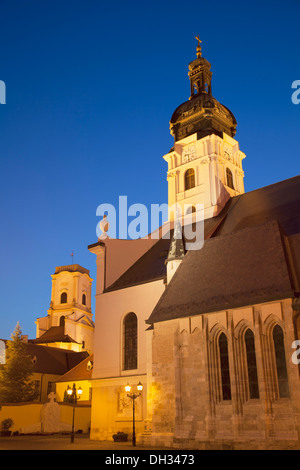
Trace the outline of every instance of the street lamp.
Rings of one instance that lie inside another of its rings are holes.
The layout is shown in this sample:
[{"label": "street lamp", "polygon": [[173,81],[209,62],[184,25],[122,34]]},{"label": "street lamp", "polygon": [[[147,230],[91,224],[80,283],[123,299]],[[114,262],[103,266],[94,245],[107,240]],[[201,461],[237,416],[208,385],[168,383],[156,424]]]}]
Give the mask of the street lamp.
[{"label": "street lamp", "polygon": [[80,386],[77,390],[75,383],[73,383],[73,387],[72,388],[68,385],[67,389],[67,393],[69,397],[70,397],[73,404],[73,409],[72,426],[71,439],[71,443],[74,443],[74,428],[75,410],[75,406],[77,402],[77,400],[79,400],[82,394],[82,389]]},{"label": "street lamp", "polygon": [[135,424],[135,400],[142,395],[141,394],[141,393],[143,389],[143,386],[140,381],[137,386],[137,388],[138,392],[131,392],[131,387],[128,382],[126,386],[125,387],[125,391],[127,392],[127,396],[132,399],[133,405],[133,426],[132,441],[132,445],[135,446],[136,446]]}]

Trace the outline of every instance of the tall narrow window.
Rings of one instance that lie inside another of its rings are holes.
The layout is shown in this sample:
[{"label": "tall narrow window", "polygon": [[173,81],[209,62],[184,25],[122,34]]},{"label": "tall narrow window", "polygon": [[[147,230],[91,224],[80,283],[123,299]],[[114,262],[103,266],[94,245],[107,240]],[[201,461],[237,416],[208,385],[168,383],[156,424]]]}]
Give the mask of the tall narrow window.
[{"label": "tall narrow window", "polygon": [[82,295],[82,305],[86,305],[86,295],[84,292]]},{"label": "tall narrow window", "polygon": [[64,291],[61,295],[61,299],[60,303],[63,304],[63,303],[67,303],[67,293],[65,292]]},{"label": "tall narrow window", "polygon": [[61,316],[60,319],[59,326],[65,326],[65,316]]},{"label": "tall narrow window", "polygon": [[255,348],[255,344],[254,335],[252,331],[248,329],[245,334],[246,357],[247,359],[248,380],[249,388],[249,395],[250,399],[254,399],[259,398],[259,392],[258,381],[257,368]]},{"label": "tall narrow window", "polygon": [[188,169],[185,173],[185,190],[188,190],[194,187],[195,187],[195,173],[194,169]]},{"label": "tall narrow window", "polygon": [[186,211],[186,215],[187,215],[191,214],[196,213],[196,207],[193,205],[189,205],[189,206]]},{"label": "tall narrow window", "polygon": [[186,211],[186,215],[188,215],[192,214],[192,215],[188,220],[187,224],[192,224],[191,228],[193,233],[194,234],[190,234],[190,230],[185,230],[185,227],[183,227],[183,232],[185,239],[191,242],[195,240],[195,233],[197,228],[196,217],[196,207],[193,205],[189,205],[188,209]]},{"label": "tall narrow window", "polygon": [[124,320],[123,326],[124,334],[124,346],[123,367],[124,370],[128,370],[137,369],[137,316],[132,312],[127,314]]},{"label": "tall narrow window", "polygon": [[228,347],[228,343],[226,335],[222,333],[219,338],[220,365],[221,367],[221,376],[222,394],[223,400],[231,400],[231,390],[230,379],[229,362]]},{"label": "tall narrow window", "polygon": [[56,383],[54,382],[49,381],[47,385],[47,395],[51,393],[52,392],[54,392],[55,394],[56,390]]},{"label": "tall narrow window", "polygon": [[226,176],[227,186],[232,189],[236,189],[234,187],[233,180],[233,176],[231,170],[228,168],[226,168]]},{"label": "tall narrow window", "polygon": [[279,396],[283,398],[289,397],[289,392],[288,377],[287,372],[285,351],[284,344],[284,337],[283,332],[280,326],[276,325],[273,331],[273,338],[274,344],[276,365],[278,382]]}]

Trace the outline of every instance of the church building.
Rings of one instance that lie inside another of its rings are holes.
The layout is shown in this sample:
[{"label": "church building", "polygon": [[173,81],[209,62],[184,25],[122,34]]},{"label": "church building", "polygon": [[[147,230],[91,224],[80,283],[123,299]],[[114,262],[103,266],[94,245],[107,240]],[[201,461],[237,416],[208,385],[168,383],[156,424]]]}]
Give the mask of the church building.
[{"label": "church building", "polygon": [[36,339],[30,341],[37,344],[71,350],[79,352],[86,351],[90,354],[93,352],[94,328],[93,316],[91,308],[91,291],[92,281],[88,270],[77,264],[56,267],[55,273],[52,276],[52,289],[50,305],[47,316],[43,317],[37,318],[36,323],[37,326]]},{"label": "church building", "polygon": [[[140,382],[143,386],[142,394],[136,401],[136,426],[138,441],[150,445],[200,449],[228,446],[235,448],[259,448],[296,445],[300,438],[300,368],[292,360],[292,343],[299,338],[300,290],[300,176],[246,193],[244,189],[243,154],[235,137],[237,123],[233,113],[213,97],[211,64],[203,57],[199,40],[196,59],[189,64],[190,98],[174,111],[169,125],[175,146],[162,158],[167,162],[168,206],[176,204],[191,215],[187,222],[194,225],[199,205],[204,208],[204,246],[197,250],[187,250],[187,235],[177,236],[178,222],[174,214],[169,214],[170,237],[118,240],[105,237],[88,247],[96,257],[97,269],[94,349],[92,379],[91,439],[107,440],[119,431],[132,432],[132,401],[124,390],[127,383],[135,389]],[[59,287],[53,299],[47,325],[59,326],[62,314],[68,319],[61,309],[63,286],[57,273]],[[78,289],[68,300],[75,298],[75,304],[79,304],[83,290]],[[41,331],[46,328],[44,319],[37,324]],[[70,318],[70,324],[77,318],[75,313]]]},{"label": "church building", "polygon": [[[75,368],[85,360],[88,361],[93,351],[94,343],[94,325],[91,307],[91,289],[92,281],[88,270],[77,264],[56,267],[55,272],[52,276],[52,288],[50,305],[47,316],[36,318],[36,339],[28,339],[27,334],[22,337],[26,353],[30,356],[34,367],[31,379],[34,383],[37,394],[36,402],[44,403],[48,401],[49,394],[56,391],[56,383],[66,374]],[[0,340],[0,365],[6,363],[7,340]],[[63,401],[64,394],[60,392],[57,396],[58,400]],[[16,430],[23,428],[24,424]]]}]

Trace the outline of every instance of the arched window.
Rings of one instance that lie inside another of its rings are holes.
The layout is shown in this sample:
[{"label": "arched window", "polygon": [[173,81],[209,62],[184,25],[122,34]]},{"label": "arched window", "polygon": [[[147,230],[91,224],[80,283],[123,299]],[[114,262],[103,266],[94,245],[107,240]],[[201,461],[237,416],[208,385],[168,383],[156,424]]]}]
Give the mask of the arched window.
[{"label": "arched window", "polygon": [[289,397],[289,392],[288,377],[287,372],[285,351],[284,342],[284,337],[283,332],[280,326],[276,325],[273,330],[273,338],[275,354],[276,366],[277,373],[278,385],[279,394],[280,398],[284,398]]},{"label": "arched window", "polygon": [[65,316],[61,316],[60,319],[59,326],[64,326],[65,324]]},{"label": "arched window", "polygon": [[249,395],[250,399],[254,399],[259,398],[259,392],[258,381],[257,368],[255,348],[254,333],[248,328],[244,337],[245,341],[246,353],[247,365],[248,379],[249,391]]},{"label": "arched window", "polygon": [[228,343],[227,336],[223,333],[220,334],[219,341],[220,364],[221,370],[221,378],[222,394],[223,400],[231,400],[231,394],[230,373],[229,366]]},{"label": "arched window", "polygon": [[191,240],[190,239],[191,235],[185,231],[184,230],[184,234],[187,240],[192,241],[194,238],[197,226],[196,221],[196,207],[193,205],[189,205],[189,206],[186,211],[186,215],[191,215],[191,216],[188,220],[190,221],[187,223],[192,223],[192,227],[191,228],[193,233],[192,238]]},{"label": "arched window", "polygon": [[195,173],[194,169],[188,169],[185,173],[185,190],[188,190],[194,187],[195,187]]},{"label": "arched window", "polygon": [[236,189],[234,187],[233,180],[233,176],[231,170],[228,168],[226,168],[226,178],[227,186],[232,189]]},{"label": "arched window", "polygon": [[86,305],[86,295],[84,292],[82,295],[82,305]]},{"label": "arched window", "polygon": [[192,214],[196,212],[196,207],[193,205],[189,205],[189,206],[186,211],[186,215]]},{"label": "arched window", "polygon": [[124,346],[123,353],[123,369],[128,370],[137,369],[137,316],[132,312],[127,314],[123,322],[123,342]]},{"label": "arched window", "polygon": [[68,293],[64,292],[61,294],[61,298],[60,302],[61,304],[66,303],[67,303],[67,294]]}]

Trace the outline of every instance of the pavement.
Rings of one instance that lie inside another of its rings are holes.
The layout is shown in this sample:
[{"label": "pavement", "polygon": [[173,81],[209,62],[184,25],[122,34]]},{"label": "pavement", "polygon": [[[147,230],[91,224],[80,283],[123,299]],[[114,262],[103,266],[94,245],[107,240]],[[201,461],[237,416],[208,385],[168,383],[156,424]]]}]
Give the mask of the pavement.
[{"label": "pavement", "polygon": [[152,448],[140,446],[133,447],[131,441],[125,442],[101,441],[90,440],[88,434],[75,434],[74,444],[70,440],[70,435],[25,435],[6,437],[0,437],[0,450],[99,450],[106,451],[104,450],[113,451],[134,451],[161,450],[161,448],[152,447]]},{"label": "pavement", "polygon": [[[155,455],[167,456],[165,455],[193,455],[193,463],[198,462],[198,458],[199,450],[180,450],[175,448],[151,447],[142,446],[137,443],[137,447],[133,447],[131,441],[125,442],[101,441],[90,440],[89,434],[75,434],[75,438],[74,443],[71,443],[70,434],[56,434],[52,435],[25,435],[6,437],[0,437],[0,451],[5,450],[11,451],[18,450],[93,450],[102,451],[100,455],[100,463],[107,463],[105,459],[113,455],[130,455],[134,456],[143,455],[147,458],[153,453],[153,459]],[[292,445],[281,441],[276,444],[272,443],[268,445],[262,443],[261,450],[300,450],[300,445],[297,441]],[[215,444],[204,448],[210,450],[231,450],[230,446],[220,443],[219,445]],[[251,446],[251,442],[234,446],[236,450],[251,450],[257,448],[257,446]],[[186,461],[181,463],[187,464],[192,462]],[[141,463],[147,461],[140,459]],[[129,459],[134,457],[123,457]],[[174,463],[180,463],[175,460]],[[149,463],[153,464],[153,461]],[[169,461],[164,463],[170,463]]]}]

